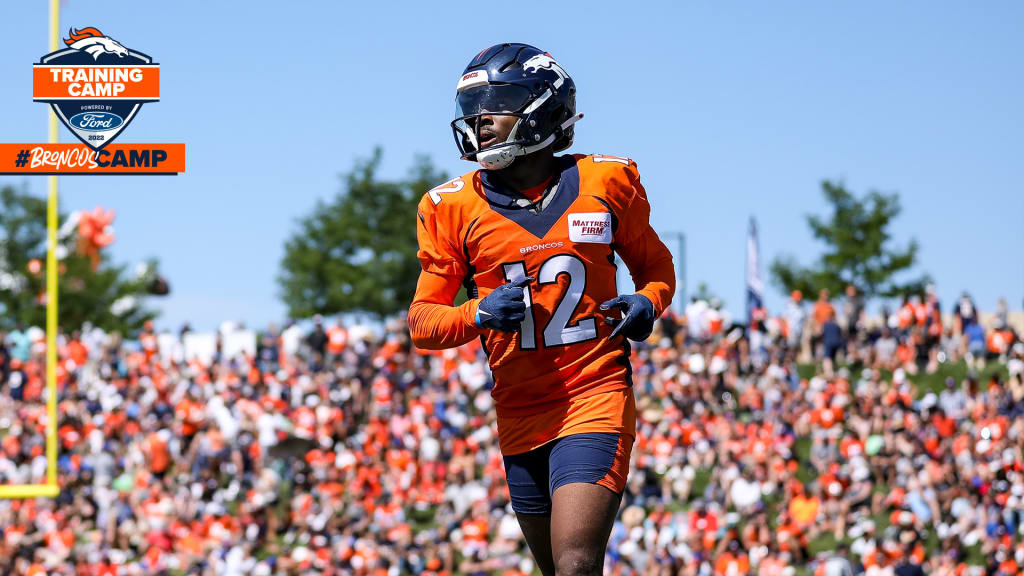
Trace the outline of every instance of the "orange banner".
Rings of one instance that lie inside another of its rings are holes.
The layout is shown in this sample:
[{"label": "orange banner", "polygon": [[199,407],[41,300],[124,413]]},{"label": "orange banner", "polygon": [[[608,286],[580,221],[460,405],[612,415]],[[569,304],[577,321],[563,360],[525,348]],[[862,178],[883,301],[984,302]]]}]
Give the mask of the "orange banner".
[{"label": "orange banner", "polygon": [[33,68],[33,97],[34,101],[111,99],[134,100],[159,100],[160,73],[159,65],[110,65],[64,66],[35,64]]},{"label": "orange banner", "polygon": [[0,174],[110,175],[125,174],[158,174],[171,175],[185,172],[185,144],[110,144],[97,152],[82,144],[18,144],[2,143],[0,147]]}]

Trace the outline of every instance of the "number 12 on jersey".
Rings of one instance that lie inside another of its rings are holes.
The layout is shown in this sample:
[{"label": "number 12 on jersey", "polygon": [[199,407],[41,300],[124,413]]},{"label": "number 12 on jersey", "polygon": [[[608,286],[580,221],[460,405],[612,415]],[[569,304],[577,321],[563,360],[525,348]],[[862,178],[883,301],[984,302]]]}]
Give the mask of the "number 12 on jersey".
[{"label": "number 12 on jersey", "polygon": [[[583,261],[574,255],[560,254],[547,259],[540,267],[537,277],[538,285],[555,284],[560,274],[566,274],[570,277],[566,292],[562,296],[542,333],[544,348],[571,344],[597,338],[596,318],[584,318],[573,324],[569,323],[582,297],[586,286],[586,268]],[[521,323],[520,334],[520,345],[523,350],[537,349],[535,324],[531,290],[528,285],[524,290],[524,301],[527,307],[525,318]],[[523,262],[502,264],[506,281],[511,282],[526,276],[525,266]]]}]

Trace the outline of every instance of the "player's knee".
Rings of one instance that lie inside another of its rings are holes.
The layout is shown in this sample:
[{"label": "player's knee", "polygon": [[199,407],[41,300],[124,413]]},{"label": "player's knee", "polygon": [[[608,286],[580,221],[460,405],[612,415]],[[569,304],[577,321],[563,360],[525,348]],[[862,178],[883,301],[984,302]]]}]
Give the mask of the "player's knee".
[{"label": "player's knee", "polygon": [[601,576],[603,571],[603,551],[581,546],[573,546],[560,552],[555,560],[557,576]]}]

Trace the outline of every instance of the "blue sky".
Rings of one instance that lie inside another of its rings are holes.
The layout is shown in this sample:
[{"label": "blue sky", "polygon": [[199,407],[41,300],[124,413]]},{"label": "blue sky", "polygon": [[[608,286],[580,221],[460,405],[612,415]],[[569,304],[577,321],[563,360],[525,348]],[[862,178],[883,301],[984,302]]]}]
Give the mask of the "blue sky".
[{"label": "blue sky", "polygon": [[[64,211],[101,205],[116,210],[114,260],[129,263],[156,255],[172,285],[172,296],[157,302],[163,326],[176,327],[186,320],[203,329],[240,318],[257,327],[284,317],[275,282],[284,241],[298,218],[340,190],[339,175],[379,144],[385,149],[384,176],[403,176],[416,153],[426,153],[452,175],[474,168],[459,159],[450,131],[455,82],[466,63],[487,45],[507,41],[529,42],[551,52],[578,84],[578,109],[585,113],[572,151],[630,156],[637,161],[655,211],[651,219],[658,231],[686,231],[689,286],[705,281],[738,313],[743,309],[744,236],[749,215],[758,217],[763,261],[786,252],[807,263],[820,252],[804,224],[804,214],[824,211],[819,182],[839,178],[859,194],[869,189],[900,193],[904,208],[894,233],[899,244],[914,236],[921,244],[920,269],[934,275],[946,309],[964,288],[987,310],[1004,296],[1016,310],[1024,299],[1024,76],[1022,72],[1024,5],[1008,2],[711,3],[517,2],[500,11],[458,3],[198,2],[105,3],[62,1],[61,28],[94,26],[131,48],[147,53],[162,65],[161,102],[145,106],[120,141],[187,143],[187,173],[176,177],[61,177],[60,190]],[[0,63],[0,142],[44,141],[47,107],[31,102],[31,64],[47,51],[47,2],[10,2],[0,27],[6,44]],[[0,184],[24,185],[43,195],[45,178],[0,177]],[[771,286],[768,307],[781,306],[783,296]],[[73,139],[61,126],[61,141]]]}]

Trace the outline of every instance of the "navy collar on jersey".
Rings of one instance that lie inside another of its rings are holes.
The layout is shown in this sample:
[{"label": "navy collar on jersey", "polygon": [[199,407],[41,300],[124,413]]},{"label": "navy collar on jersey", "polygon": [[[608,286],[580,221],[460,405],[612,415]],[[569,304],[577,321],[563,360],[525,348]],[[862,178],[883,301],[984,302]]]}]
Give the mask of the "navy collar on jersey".
[{"label": "navy collar on jersey", "polygon": [[528,206],[520,206],[519,201],[525,198],[522,194],[502,184],[485,170],[480,171],[480,180],[483,186],[487,200],[491,208],[541,240],[565,213],[579,195],[579,173],[575,157],[570,154],[558,158],[561,170],[556,189],[552,192],[554,196],[546,207],[538,213],[531,210],[532,204]]}]

